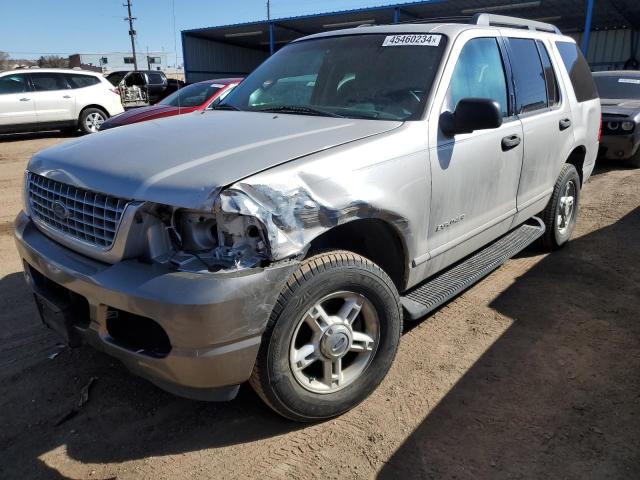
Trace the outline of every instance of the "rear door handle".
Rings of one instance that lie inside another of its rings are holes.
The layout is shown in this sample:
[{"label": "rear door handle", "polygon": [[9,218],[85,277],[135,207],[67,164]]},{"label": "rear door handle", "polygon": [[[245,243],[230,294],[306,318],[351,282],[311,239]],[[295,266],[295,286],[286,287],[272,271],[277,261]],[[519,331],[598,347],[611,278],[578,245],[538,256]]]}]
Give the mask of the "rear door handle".
[{"label": "rear door handle", "polygon": [[503,137],[501,142],[502,148],[503,151],[507,151],[514,148],[520,144],[521,140],[520,136],[516,135],[510,135],[510,136]]},{"label": "rear door handle", "polygon": [[30,101],[30,98],[22,97],[24,98],[20,98],[19,100],[24,102],[25,101]]},{"label": "rear door handle", "polygon": [[566,129],[570,127],[571,125],[571,120],[568,118],[564,118],[566,119],[561,119],[559,122],[559,127],[561,131]]}]

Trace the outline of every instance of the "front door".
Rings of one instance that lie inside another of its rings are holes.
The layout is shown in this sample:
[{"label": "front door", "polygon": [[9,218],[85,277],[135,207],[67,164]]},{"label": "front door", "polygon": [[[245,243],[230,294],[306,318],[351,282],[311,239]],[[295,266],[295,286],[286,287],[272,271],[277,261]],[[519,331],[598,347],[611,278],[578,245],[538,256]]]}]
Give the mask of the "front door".
[{"label": "front door", "polygon": [[502,110],[503,122],[502,127],[446,137],[439,127],[436,142],[430,141],[430,160],[432,175],[432,195],[428,237],[431,272],[461,258],[491,240],[508,231],[516,209],[516,197],[522,162],[523,152],[521,123],[510,111],[509,92],[502,49],[498,37],[476,37],[470,39],[461,47],[454,46],[451,58],[458,58],[448,80],[446,68],[441,88],[445,88],[447,92],[440,96],[441,103],[435,105],[429,123],[433,126],[443,111],[453,111],[458,101],[467,97],[488,98],[497,102]]},{"label": "front door", "polygon": [[32,92],[26,75],[17,73],[0,77],[0,128],[19,125],[34,124],[37,122],[33,97],[33,92]]}]

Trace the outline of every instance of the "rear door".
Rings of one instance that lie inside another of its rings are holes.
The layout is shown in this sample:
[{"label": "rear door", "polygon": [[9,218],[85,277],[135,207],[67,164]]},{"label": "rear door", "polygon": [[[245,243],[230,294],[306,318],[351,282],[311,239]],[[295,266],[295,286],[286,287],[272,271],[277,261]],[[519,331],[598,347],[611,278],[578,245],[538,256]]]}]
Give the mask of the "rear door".
[{"label": "rear door", "polygon": [[432,196],[428,240],[432,259],[448,252],[440,261],[430,263],[437,269],[458,259],[508,231],[516,211],[516,197],[523,153],[521,123],[512,113],[509,100],[508,67],[500,37],[488,36],[479,37],[464,40],[461,34],[449,57],[457,60],[450,74],[450,65],[446,67],[438,94],[434,102],[435,107],[430,116],[430,125],[438,125],[441,113],[454,110],[459,99],[470,97],[488,98],[496,101],[501,107],[503,122],[502,127],[446,137],[438,127],[436,140],[430,133],[430,159],[432,175]]},{"label": "rear door", "polygon": [[507,42],[515,91],[516,114],[523,124],[524,154],[522,172],[517,198],[518,215],[514,223],[523,221],[544,209],[552,192],[559,170],[571,152],[574,144],[572,116],[569,101],[562,95],[558,80],[559,76],[550,59],[548,46],[541,40],[523,33],[521,37],[508,36]]},{"label": "rear door", "polygon": [[28,79],[27,74],[19,73],[7,75],[0,77],[0,128],[14,125],[35,124],[37,121],[35,109],[35,104],[32,91]]},{"label": "rear door", "polygon": [[67,121],[71,121],[76,119],[75,105],[75,93],[68,85],[62,73],[54,72],[29,72],[33,86],[36,112],[39,123],[49,123]]}]

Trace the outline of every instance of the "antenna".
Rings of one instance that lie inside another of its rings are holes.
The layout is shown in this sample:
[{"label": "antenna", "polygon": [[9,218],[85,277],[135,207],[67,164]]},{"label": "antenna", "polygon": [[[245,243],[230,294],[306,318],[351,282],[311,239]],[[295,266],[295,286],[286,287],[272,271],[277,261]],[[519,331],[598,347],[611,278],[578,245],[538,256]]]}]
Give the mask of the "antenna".
[{"label": "antenna", "polygon": [[123,19],[129,22],[129,34],[131,38],[131,43],[133,56],[134,70],[138,70],[136,53],[135,46],[135,40],[136,32],[133,27],[133,21],[137,19],[136,17],[132,17],[131,6],[132,8],[131,0],[127,0],[127,3],[122,5],[127,8],[128,12],[128,16]]}]

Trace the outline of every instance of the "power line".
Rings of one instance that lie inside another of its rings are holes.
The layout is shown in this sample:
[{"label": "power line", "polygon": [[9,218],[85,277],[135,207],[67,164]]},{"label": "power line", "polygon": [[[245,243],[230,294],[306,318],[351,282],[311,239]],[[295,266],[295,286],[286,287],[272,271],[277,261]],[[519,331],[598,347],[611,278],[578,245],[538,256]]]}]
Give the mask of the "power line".
[{"label": "power line", "polygon": [[131,6],[131,0],[127,0],[127,3],[122,5],[127,7],[128,12],[128,16],[124,20],[129,22],[129,34],[131,38],[132,53],[133,55],[134,70],[138,70],[136,54],[135,45],[135,40],[136,32],[133,27],[133,20],[136,20],[136,18],[132,17]]}]

